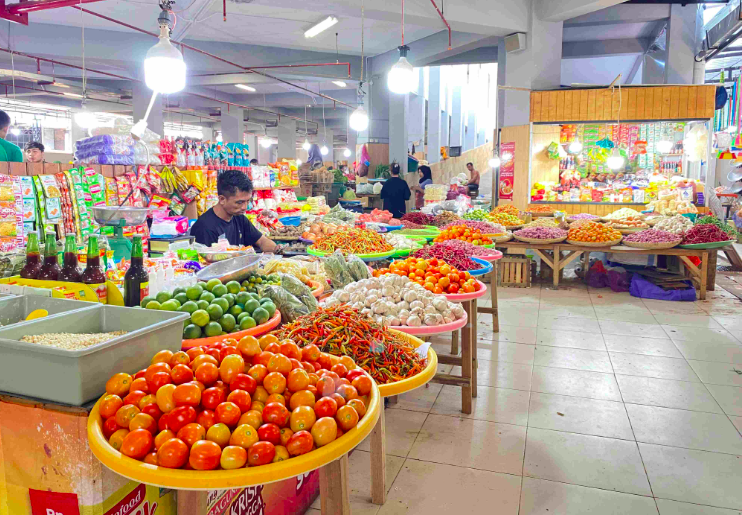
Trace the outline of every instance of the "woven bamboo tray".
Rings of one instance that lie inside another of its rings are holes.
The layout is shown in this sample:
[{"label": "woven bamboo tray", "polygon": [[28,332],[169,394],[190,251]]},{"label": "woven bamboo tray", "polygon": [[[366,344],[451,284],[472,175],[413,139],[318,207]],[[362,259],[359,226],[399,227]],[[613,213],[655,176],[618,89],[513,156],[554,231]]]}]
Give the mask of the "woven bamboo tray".
[{"label": "woven bamboo tray", "polygon": [[502,243],[510,241],[513,237],[513,236],[512,232],[508,232],[504,235],[500,236],[487,236],[495,243]]},{"label": "woven bamboo tray", "polygon": [[665,249],[672,248],[678,245],[682,240],[680,239],[674,242],[656,243],[636,242],[632,242],[624,240],[623,245],[630,247],[644,249]]},{"label": "woven bamboo tray", "polygon": [[638,232],[649,229],[649,227],[627,227],[623,228],[614,226],[612,227],[617,230],[623,234],[631,234],[637,232]]},{"label": "woven bamboo tray", "polygon": [[567,243],[577,246],[584,247],[590,247],[601,248],[614,246],[620,244],[623,238],[615,240],[608,242],[585,242],[573,241],[567,240]]},{"label": "woven bamboo tray", "polygon": [[564,237],[547,239],[531,238],[519,236],[517,234],[513,234],[514,238],[520,241],[528,243],[541,244],[545,244],[558,243],[566,240],[567,236],[565,235]]},{"label": "woven bamboo tray", "polygon": [[506,230],[511,231],[523,228],[524,224],[519,224],[521,225],[507,226],[503,226]]},{"label": "woven bamboo tray", "polygon": [[601,221],[601,218],[599,217],[588,219],[580,218],[576,218],[566,217],[565,220],[568,223],[573,223],[579,221],[590,221],[597,222]]}]

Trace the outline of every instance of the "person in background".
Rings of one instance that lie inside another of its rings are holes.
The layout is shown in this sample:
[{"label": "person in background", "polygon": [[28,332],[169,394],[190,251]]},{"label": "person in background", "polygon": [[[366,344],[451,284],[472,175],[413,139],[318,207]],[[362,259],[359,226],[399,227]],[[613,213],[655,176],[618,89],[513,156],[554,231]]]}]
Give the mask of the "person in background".
[{"label": "person in background", "polygon": [[383,209],[392,213],[393,217],[398,219],[406,213],[406,201],[410,199],[411,193],[408,185],[404,180],[400,178],[401,166],[395,162],[390,166],[391,177],[385,182],[380,194],[380,196],[383,201]]},{"label": "person in background", "polygon": [[468,170],[471,174],[471,178],[467,184],[468,192],[471,197],[477,197],[479,193],[480,173],[474,169],[473,163],[470,162],[466,164]]},{"label": "person in background", "polygon": [[432,171],[425,161],[422,162],[427,164],[421,164],[418,169],[419,179],[419,185],[410,188],[415,192],[416,198],[416,209],[421,209],[424,205],[424,190],[428,185],[433,184],[432,175]]},{"label": "person in background", "polygon": [[11,124],[11,117],[4,111],[0,110],[0,162],[4,161],[9,162],[23,162],[23,154],[18,146],[10,142],[5,139]]},{"label": "person in background", "polygon": [[40,163],[44,162],[44,156],[45,148],[43,144],[39,142],[33,141],[25,144],[24,150],[25,156],[27,162],[32,163]]},{"label": "person in background", "polygon": [[231,245],[240,246],[252,246],[264,252],[275,252],[280,248],[277,244],[263,235],[244,215],[253,193],[253,186],[246,174],[241,171],[233,169],[225,171],[219,175],[217,181],[218,203],[202,215],[191,228],[190,234],[195,237],[196,242],[209,247],[224,235]]},{"label": "person in background", "polygon": [[251,159],[250,162],[250,166],[257,166],[258,164],[258,160],[256,159]]}]

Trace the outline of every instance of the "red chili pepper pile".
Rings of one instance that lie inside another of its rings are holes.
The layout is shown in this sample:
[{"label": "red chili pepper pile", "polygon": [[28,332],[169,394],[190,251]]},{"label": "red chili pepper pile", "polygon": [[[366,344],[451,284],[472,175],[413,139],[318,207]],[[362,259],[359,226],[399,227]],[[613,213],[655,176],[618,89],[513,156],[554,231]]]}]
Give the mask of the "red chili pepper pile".
[{"label": "red chili pepper pile", "polygon": [[414,224],[425,225],[432,225],[436,217],[420,212],[410,212],[412,213],[407,213],[402,216],[400,220],[410,222]]},{"label": "red chili pepper pile", "polygon": [[686,232],[682,244],[697,244],[727,241],[731,239],[729,235],[718,227],[718,226],[710,224],[700,224],[695,226]]},{"label": "red chili pepper pile", "polygon": [[340,305],[329,308],[320,308],[316,312],[300,317],[293,322],[282,327],[277,334],[278,339],[290,338],[301,347],[312,344],[317,345],[321,351],[337,356],[350,356],[363,369],[367,371],[378,384],[387,384],[411,377],[421,372],[426,366],[425,361],[405,339],[391,333],[383,327],[346,305]]},{"label": "red chili pepper pile", "polygon": [[328,235],[318,238],[313,245],[315,249],[324,252],[333,252],[338,249],[345,254],[358,254],[362,255],[389,251],[394,249],[379,233],[365,229],[353,228],[347,228],[330,235]]},{"label": "red chili pepper pile", "polygon": [[483,266],[467,257],[466,250],[453,247],[446,242],[441,243],[436,243],[431,246],[426,246],[416,251],[412,255],[415,257],[428,259],[437,258],[443,261],[457,269],[463,271],[480,270]]}]

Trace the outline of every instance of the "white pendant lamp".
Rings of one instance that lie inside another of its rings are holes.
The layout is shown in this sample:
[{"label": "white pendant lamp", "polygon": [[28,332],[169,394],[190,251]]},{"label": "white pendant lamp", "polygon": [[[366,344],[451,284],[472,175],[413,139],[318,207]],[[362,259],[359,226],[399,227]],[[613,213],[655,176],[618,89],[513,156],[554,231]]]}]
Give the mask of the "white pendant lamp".
[{"label": "white pendant lamp", "polygon": [[570,144],[568,148],[568,152],[572,154],[576,154],[582,151],[583,147],[582,143],[581,143],[577,137],[575,137],[575,138]]},{"label": "white pendant lamp", "polygon": [[170,21],[168,12],[163,3],[163,10],[158,18],[160,29],[159,41],[147,52],[144,64],[146,85],[152,90],[162,94],[174,93],[184,89],[186,80],[186,65],[180,52],[172,44],[170,40]]},{"label": "white pendant lamp", "polygon": [[406,58],[409,47],[403,45],[398,48],[400,54],[400,58],[398,62],[394,64],[388,74],[388,88],[394,93],[401,94],[410,93],[414,84],[414,71],[413,67]]},{"label": "white pendant lamp", "polygon": [[496,168],[500,166],[501,162],[499,156],[495,156],[491,158],[490,158],[488,162],[488,165],[492,168]]},{"label": "white pendant lamp", "polygon": [[95,128],[97,125],[97,119],[93,113],[87,110],[83,103],[82,110],[74,114],[74,119],[78,126],[82,128],[87,130]]},{"label": "white pendant lamp", "polygon": [[357,131],[363,131],[367,129],[369,124],[369,118],[367,113],[363,107],[359,106],[350,116],[349,121],[350,127]]},{"label": "white pendant lamp", "polygon": [[271,140],[269,139],[261,139],[260,142],[260,146],[266,149],[270,148],[272,145],[273,144]]},{"label": "white pendant lamp", "polygon": [[311,147],[311,145],[307,138],[305,141],[302,145],[303,150],[308,151]]},{"label": "white pendant lamp", "polygon": [[328,154],[329,152],[328,146],[324,145],[320,148],[320,153],[324,156]]},{"label": "white pendant lamp", "polygon": [[301,159],[297,159],[296,162],[296,166],[298,167],[302,165],[303,163]]},{"label": "white pendant lamp", "polygon": [[624,157],[620,153],[618,147],[614,147],[612,152],[610,156],[606,160],[606,165],[612,170],[618,170],[624,166]]},{"label": "white pendant lamp", "polygon": [[673,147],[674,146],[672,142],[668,140],[661,140],[656,143],[655,147],[658,152],[664,154],[668,153]]},{"label": "white pendant lamp", "polygon": [[351,156],[351,152],[349,148],[346,148],[343,152],[344,157],[346,157],[346,158]]}]

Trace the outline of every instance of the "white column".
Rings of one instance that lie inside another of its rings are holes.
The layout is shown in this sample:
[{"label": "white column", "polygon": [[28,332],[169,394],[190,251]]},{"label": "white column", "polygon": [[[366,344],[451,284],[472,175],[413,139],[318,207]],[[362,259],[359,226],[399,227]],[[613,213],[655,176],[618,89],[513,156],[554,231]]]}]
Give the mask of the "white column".
[{"label": "white column", "polygon": [[296,159],[296,129],[297,121],[292,119],[282,118],[277,128],[277,138],[278,142],[277,153],[277,158]]},{"label": "white column", "polygon": [[249,152],[249,159],[257,158],[258,154],[258,141],[257,136],[251,134],[247,134],[245,138],[245,142],[248,146]]},{"label": "white column", "polygon": [[408,134],[407,115],[409,107],[409,94],[399,94],[389,91],[389,164],[396,160],[400,165],[404,174],[407,170],[408,140]]},{"label": "white column", "polygon": [[456,86],[453,91],[452,102],[451,122],[450,139],[450,146],[461,146],[463,143],[463,115],[461,94],[462,90],[461,86]]},{"label": "white column", "polygon": [[214,129],[211,127],[202,127],[201,130],[202,134],[201,139],[202,137],[202,141],[214,141]]},{"label": "white column", "polygon": [[222,133],[223,142],[228,143],[232,142],[239,143],[243,143],[244,133],[244,109],[232,108],[229,111],[222,109],[221,117]]},{"label": "white column", "polygon": [[429,88],[428,111],[428,131],[427,160],[431,163],[436,163],[440,161],[441,131],[441,73],[439,67],[431,67],[429,71]]}]

